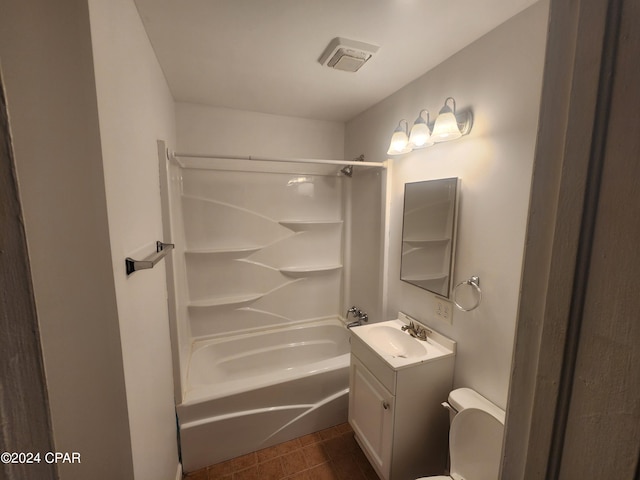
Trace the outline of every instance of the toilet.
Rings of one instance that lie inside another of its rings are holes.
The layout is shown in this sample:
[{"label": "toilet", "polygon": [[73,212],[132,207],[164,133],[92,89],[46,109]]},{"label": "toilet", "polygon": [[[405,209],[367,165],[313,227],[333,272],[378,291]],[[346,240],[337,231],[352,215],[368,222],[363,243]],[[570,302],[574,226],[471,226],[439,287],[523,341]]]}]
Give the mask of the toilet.
[{"label": "toilet", "polygon": [[451,411],[451,423],[449,437],[449,444],[451,468],[449,476],[438,476],[422,477],[416,480],[497,480],[499,475],[501,453],[504,428],[505,412],[488,400],[470,388],[460,388],[451,392],[448,398],[448,402],[442,404]]}]

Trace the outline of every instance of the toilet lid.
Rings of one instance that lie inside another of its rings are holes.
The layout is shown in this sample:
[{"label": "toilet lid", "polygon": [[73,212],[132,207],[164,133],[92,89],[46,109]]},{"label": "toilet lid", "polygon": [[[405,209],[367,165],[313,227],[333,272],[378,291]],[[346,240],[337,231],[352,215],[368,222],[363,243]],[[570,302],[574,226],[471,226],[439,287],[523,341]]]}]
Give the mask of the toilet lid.
[{"label": "toilet lid", "polygon": [[452,477],[448,476],[431,476],[429,477],[422,477],[415,480],[452,480]]},{"label": "toilet lid", "polygon": [[450,434],[451,478],[457,478],[461,477],[471,480],[495,480],[499,477],[500,460],[504,427],[502,423],[492,415],[483,410],[472,408],[468,408],[463,410],[455,416],[452,422]]}]

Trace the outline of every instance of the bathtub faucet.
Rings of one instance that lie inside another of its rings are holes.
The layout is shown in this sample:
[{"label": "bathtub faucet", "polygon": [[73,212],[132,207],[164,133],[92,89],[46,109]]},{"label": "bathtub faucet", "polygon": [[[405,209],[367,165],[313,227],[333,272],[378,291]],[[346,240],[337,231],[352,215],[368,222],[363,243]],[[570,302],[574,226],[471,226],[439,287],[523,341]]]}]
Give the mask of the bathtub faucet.
[{"label": "bathtub faucet", "polygon": [[346,319],[349,319],[349,314],[353,314],[356,320],[347,324],[347,328],[351,328],[353,327],[362,325],[363,322],[368,322],[368,314],[362,311],[358,308],[356,306],[352,306],[351,308],[347,310]]},{"label": "bathtub faucet", "polygon": [[349,318],[349,314],[354,314],[354,316],[356,316],[356,312],[360,312],[360,311],[356,306],[352,306],[351,308],[347,310],[346,317],[347,320]]}]

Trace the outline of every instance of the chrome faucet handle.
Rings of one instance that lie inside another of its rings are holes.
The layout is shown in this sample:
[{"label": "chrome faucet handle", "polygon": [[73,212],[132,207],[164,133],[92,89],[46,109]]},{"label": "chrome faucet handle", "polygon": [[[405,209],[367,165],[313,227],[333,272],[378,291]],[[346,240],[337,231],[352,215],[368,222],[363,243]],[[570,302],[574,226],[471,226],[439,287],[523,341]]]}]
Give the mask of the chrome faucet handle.
[{"label": "chrome faucet handle", "polygon": [[344,318],[348,319],[350,314],[353,314],[353,317],[357,319],[358,322],[368,322],[368,314],[359,309],[356,305],[353,306],[347,310],[346,317]]},{"label": "chrome faucet handle", "polygon": [[418,328],[415,333],[415,338],[420,339],[418,340],[426,341],[427,339],[428,330],[420,327],[419,325]]},{"label": "chrome faucet handle", "polygon": [[359,310],[356,306],[352,306],[352,307],[348,309],[346,315],[346,319],[350,318],[349,317],[349,313],[354,314],[355,317],[356,315],[356,314]]}]

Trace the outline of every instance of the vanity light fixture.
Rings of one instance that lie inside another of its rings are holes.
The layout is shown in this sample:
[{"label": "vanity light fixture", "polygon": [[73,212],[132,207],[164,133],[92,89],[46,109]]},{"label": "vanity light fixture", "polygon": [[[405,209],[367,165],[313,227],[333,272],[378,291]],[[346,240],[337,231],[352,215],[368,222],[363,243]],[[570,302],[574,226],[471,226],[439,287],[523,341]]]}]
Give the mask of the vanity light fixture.
[{"label": "vanity light fixture", "polygon": [[[409,133],[408,122],[404,119],[400,120],[392,136],[389,148],[387,152],[388,155],[399,155],[411,152],[413,150],[431,146],[438,143],[456,139],[468,134],[471,130],[473,119],[472,112],[468,109],[456,114],[456,105],[454,97],[447,97],[434,123],[430,123],[429,112],[425,109],[421,110]],[[426,119],[422,114],[426,114]]]},{"label": "vanity light fixture", "polygon": [[[469,111],[461,115],[456,115],[456,105],[454,97],[448,97],[445,101],[444,105],[440,111],[433,128],[432,139],[435,142],[442,142],[457,139],[463,135],[468,134],[471,128],[471,115]],[[453,104],[453,109],[448,106],[449,100]]]},{"label": "vanity light fixture", "polygon": [[[413,149],[418,149],[433,145],[435,143],[431,138],[431,132],[429,128],[429,112],[423,108],[420,112],[411,129],[409,137],[409,146]],[[426,120],[423,116],[423,113],[426,113]]]},{"label": "vanity light fixture", "polygon": [[[390,155],[398,155],[410,152],[412,149],[409,144],[408,129],[408,123],[405,119],[401,119],[392,136],[389,148],[387,154]],[[402,125],[404,121],[404,128]]]}]

